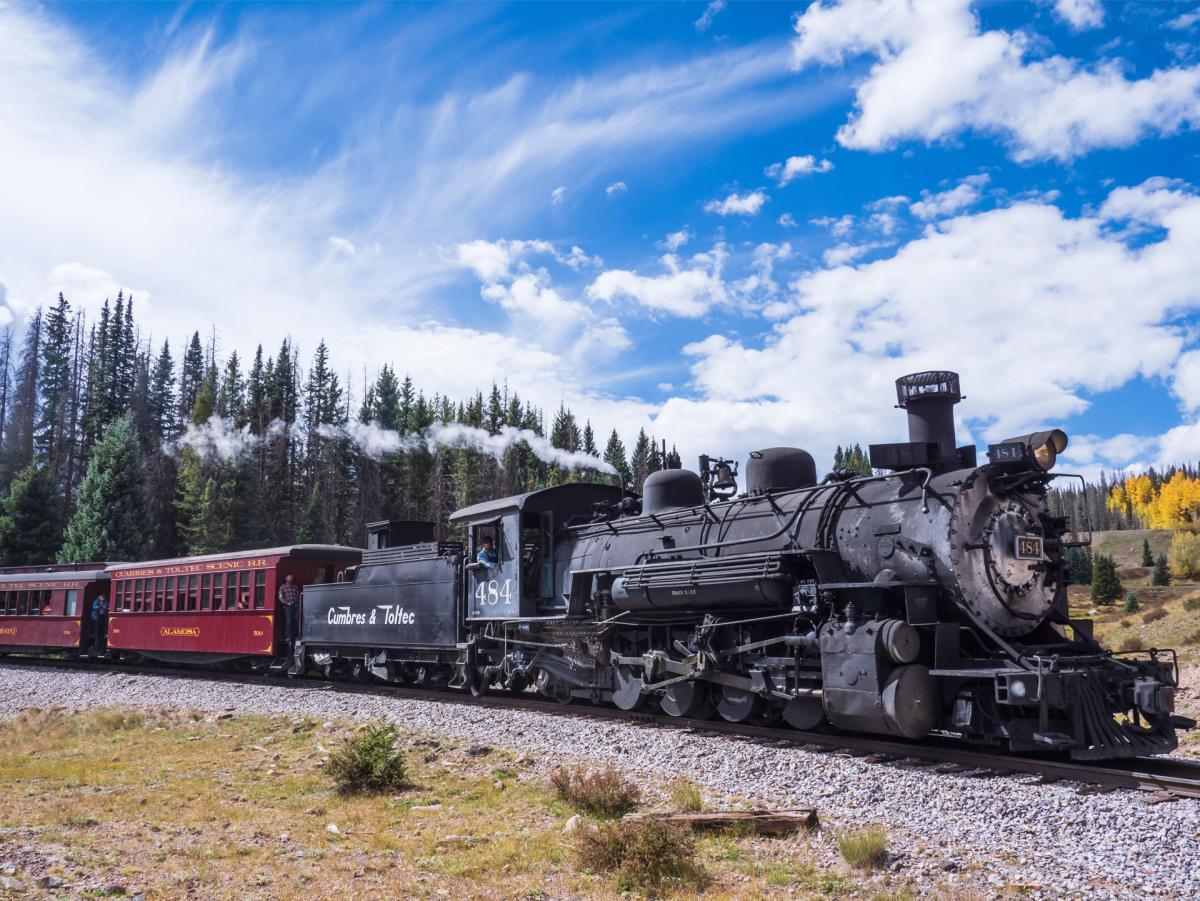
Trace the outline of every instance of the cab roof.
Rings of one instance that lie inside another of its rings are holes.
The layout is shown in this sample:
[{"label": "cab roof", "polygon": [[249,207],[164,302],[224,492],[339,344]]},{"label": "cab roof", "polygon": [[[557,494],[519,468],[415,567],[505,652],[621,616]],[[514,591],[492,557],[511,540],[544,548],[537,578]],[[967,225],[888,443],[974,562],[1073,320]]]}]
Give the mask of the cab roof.
[{"label": "cab roof", "polygon": [[448,518],[451,523],[469,522],[493,519],[507,513],[524,511],[537,512],[590,513],[593,503],[613,503],[621,499],[621,489],[616,486],[599,483],[581,482],[555,486],[514,496],[483,502],[456,511]]}]

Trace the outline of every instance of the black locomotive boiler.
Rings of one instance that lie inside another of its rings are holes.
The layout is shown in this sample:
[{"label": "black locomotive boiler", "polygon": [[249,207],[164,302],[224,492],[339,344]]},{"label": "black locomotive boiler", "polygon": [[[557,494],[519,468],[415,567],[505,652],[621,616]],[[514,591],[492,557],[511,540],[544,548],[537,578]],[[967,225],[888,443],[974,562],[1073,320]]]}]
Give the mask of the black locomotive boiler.
[{"label": "black locomotive boiler", "polygon": [[[957,374],[939,371],[907,375],[896,382],[898,404],[909,414],[908,442],[870,446],[873,475],[834,471],[819,482],[812,456],[797,448],[771,448],[751,454],[745,468],[745,491],[737,494],[732,463],[702,459],[703,474],[668,468],[647,478],[641,499],[609,485],[574,483],[467,507],[451,516],[466,542],[436,543],[429,523],[383,523],[372,527],[371,545],[345,582],[305,588],[303,630],[292,668],[324,667],[326,671],[484,691],[489,687],[530,688],[564,702],[580,699],[631,709],[652,704],[673,715],[758,723],[784,721],[800,729],[845,730],[917,738],[935,733],[1017,752],[1062,751],[1080,759],[1163,753],[1177,746],[1176,731],[1196,724],[1173,713],[1177,668],[1173,651],[1115,653],[1099,646],[1088,623],[1069,619],[1063,554],[1070,534],[1066,520],[1049,515],[1046,500],[1055,461],[1068,439],[1057,429],[995,443],[981,464],[973,447],[955,447],[953,406],[961,399]],[[492,561],[474,562],[486,538],[494,543]]]}]

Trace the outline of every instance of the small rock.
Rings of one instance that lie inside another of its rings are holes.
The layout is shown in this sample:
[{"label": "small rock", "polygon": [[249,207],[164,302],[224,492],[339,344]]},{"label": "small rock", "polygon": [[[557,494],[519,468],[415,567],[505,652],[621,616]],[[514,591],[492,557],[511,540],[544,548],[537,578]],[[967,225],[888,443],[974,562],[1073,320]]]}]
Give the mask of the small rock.
[{"label": "small rock", "polygon": [[108,883],[104,888],[104,892],[109,895],[123,896],[127,893],[127,889],[122,883],[116,882]]},{"label": "small rock", "polygon": [[326,827],[326,831],[334,835],[340,835],[341,831],[336,823],[329,823]]},{"label": "small rock", "polygon": [[42,877],[39,881],[39,885],[45,888],[57,888],[63,886],[63,880],[59,877],[47,875]]},{"label": "small rock", "polygon": [[228,720],[233,718],[233,713],[225,711],[218,714],[216,718],[218,720]]},{"label": "small rock", "polygon": [[470,838],[467,836],[451,834],[438,839],[437,843],[439,846],[456,845],[464,845],[470,843]]},{"label": "small rock", "polygon": [[498,779],[494,781],[493,786],[496,790],[504,790],[504,784],[502,780]]},{"label": "small rock", "polygon": [[25,890],[26,886],[22,881],[12,876],[7,875],[0,878],[0,888],[10,892],[21,892]]},{"label": "small rock", "polygon": [[566,822],[563,829],[563,833],[571,833],[577,830],[581,822],[581,814],[574,814]]},{"label": "small rock", "polygon": [[17,871],[16,865],[10,862],[5,862],[4,864],[0,864],[0,874],[13,876]]},{"label": "small rock", "polygon": [[417,805],[410,808],[411,810],[416,812],[425,811],[432,811],[441,809],[443,807],[439,802],[426,805]]},{"label": "small rock", "polygon": [[961,867],[960,862],[954,859],[946,859],[940,865],[942,870],[948,872],[956,871]]},{"label": "small rock", "polygon": [[468,747],[466,751],[467,755],[473,757],[477,757],[484,756],[491,753],[492,749],[486,745],[474,744]]}]

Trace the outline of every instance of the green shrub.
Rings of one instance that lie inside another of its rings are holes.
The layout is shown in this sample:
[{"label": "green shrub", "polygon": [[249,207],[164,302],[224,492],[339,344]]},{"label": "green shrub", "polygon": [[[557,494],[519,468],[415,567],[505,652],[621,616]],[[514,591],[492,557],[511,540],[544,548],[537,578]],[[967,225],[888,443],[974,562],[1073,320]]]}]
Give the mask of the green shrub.
[{"label": "green shrub", "polygon": [[1131,591],[1127,594],[1122,611],[1127,614],[1135,613],[1140,610],[1140,604],[1135,593]]},{"label": "green shrub", "polygon": [[1162,607],[1158,607],[1145,613],[1142,617],[1142,621],[1147,624],[1161,620],[1167,617],[1167,611]]},{"label": "green shrub", "polygon": [[648,820],[605,824],[579,829],[575,841],[576,863],[583,869],[599,872],[616,872],[619,886],[624,891],[639,891],[658,894],[667,882],[674,880],[695,880],[699,872],[695,859],[696,845],[692,831],[687,827]]},{"label": "green shrub", "polygon": [[640,788],[625,780],[611,765],[594,771],[574,767],[558,767],[550,774],[550,783],[559,797],[577,809],[602,817],[619,817],[636,808],[641,799]]},{"label": "green shrub", "polygon": [[873,870],[883,865],[887,859],[887,832],[882,826],[872,825],[863,829],[838,835],[837,844],[842,856],[853,868],[864,870]]},{"label": "green shrub", "polygon": [[397,729],[387,721],[367,725],[348,739],[343,746],[331,755],[328,765],[328,771],[342,793],[375,793],[398,789],[407,786],[408,767],[403,753],[396,749]]},{"label": "green shrub", "polygon": [[700,789],[696,784],[685,778],[680,778],[671,783],[668,792],[671,803],[678,809],[684,811],[699,811],[703,809],[703,797]]},{"label": "green shrub", "polygon": [[1189,597],[1183,601],[1183,609],[1188,612],[1196,612],[1200,611],[1200,595]]}]

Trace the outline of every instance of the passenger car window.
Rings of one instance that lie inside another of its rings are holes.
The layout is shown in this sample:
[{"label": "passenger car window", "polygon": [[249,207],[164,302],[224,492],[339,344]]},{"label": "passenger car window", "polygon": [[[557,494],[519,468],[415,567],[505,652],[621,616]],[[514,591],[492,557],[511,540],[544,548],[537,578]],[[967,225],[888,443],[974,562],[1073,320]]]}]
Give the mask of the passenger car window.
[{"label": "passenger car window", "polygon": [[254,574],[254,585],[253,604],[255,609],[261,609],[265,607],[266,589],[266,576],[267,574],[265,570],[256,570]]},{"label": "passenger car window", "polygon": [[212,578],[211,574],[205,574],[201,577],[200,590],[200,610],[209,610],[210,604]]},{"label": "passenger car window", "polygon": [[65,616],[72,617],[77,615],[78,601],[78,590],[71,589],[66,592],[65,611]]}]

